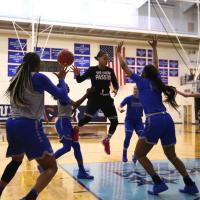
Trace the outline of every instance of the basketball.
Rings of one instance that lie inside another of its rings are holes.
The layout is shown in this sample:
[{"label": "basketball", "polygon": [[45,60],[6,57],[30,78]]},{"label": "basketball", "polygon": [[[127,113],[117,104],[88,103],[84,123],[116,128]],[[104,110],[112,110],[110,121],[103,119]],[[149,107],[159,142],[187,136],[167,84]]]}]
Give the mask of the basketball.
[{"label": "basketball", "polygon": [[72,52],[71,53],[68,49],[64,49],[60,51],[57,58],[57,62],[62,65],[65,66],[70,66],[74,61],[74,56]]}]

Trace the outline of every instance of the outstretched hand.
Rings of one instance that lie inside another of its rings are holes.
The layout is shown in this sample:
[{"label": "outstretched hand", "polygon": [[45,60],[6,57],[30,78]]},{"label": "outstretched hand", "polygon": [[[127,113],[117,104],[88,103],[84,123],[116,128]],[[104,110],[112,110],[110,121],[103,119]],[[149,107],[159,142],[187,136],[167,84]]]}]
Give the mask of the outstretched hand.
[{"label": "outstretched hand", "polygon": [[59,68],[59,72],[53,72],[54,75],[57,76],[58,79],[65,79],[66,75],[69,71],[70,69],[69,70],[67,66],[65,67],[64,68],[63,66]]},{"label": "outstretched hand", "polygon": [[116,52],[119,54],[121,54],[121,50],[123,45],[123,41],[119,42],[117,47],[116,48]]},{"label": "outstretched hand", "polygon": [[80,75],[80,69],[78,68],[74,65],[73,64],[71,68],[72,70],[76,76]]},{"label": "outstretched hand", "polygon": [[156,33],[153,37],[153,39],[148,41],[149,45],[153,48],[157,46],[158,40],[157,41],[157,37]]}]

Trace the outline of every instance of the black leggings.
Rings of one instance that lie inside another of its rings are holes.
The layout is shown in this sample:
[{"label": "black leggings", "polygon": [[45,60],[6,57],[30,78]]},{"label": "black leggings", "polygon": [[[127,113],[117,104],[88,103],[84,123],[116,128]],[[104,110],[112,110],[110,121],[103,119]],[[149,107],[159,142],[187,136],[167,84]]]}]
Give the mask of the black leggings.
[{"label": "black leggings", "polygon": [[112,100],[111,96],[101,97],[103,96],[99,96],[97,97],[93,97],[88,99],[87,105],[85,113],[85,116],[79,121],[78,126],[81,127],[83,126],[92,120],[93,116],[97,111],[99,109],[101,109],[105,116],[106,117],[108,118],[111,123],[109,129],[109,133],[108,131],[109,136],[112,136],[114,133],[117,127],[118,123],[117,111],[116,110],[113,99]]}]

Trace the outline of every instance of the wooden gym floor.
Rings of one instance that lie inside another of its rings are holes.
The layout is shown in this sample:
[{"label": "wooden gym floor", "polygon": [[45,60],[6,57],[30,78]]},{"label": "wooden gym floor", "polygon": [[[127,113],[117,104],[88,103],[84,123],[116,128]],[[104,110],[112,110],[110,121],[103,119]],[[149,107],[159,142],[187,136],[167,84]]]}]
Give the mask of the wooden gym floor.
[{"label": "wooden gym floor", "polygon": [[[107,125],[91,125],[81,129],[81,140],[80,140],[83,157],[85,163],[95,163],[116,162],[120,162],[121,160],[124,136],[124,125],[119,125],[116,132],[111,141],[111,156],[105,154],[101,142],[107,131]],[[38,199],[41,200],[73,200],[77,199],[82,200],[93,200],[98,198],[85,188],[79,184],[76,180],[60,167],[56,175],[48,186],[40,195]],[[5,190],[0,200],[17,200],[29,191],[35,180],[38,175],[35,161],[28,162],[26,158],[13,180]],[[196,125],[179,125],[176,125],[177,144],[176,149],[178,156],[183,159],[193,159],[200,158],[200,128]],[[5,128],[1,126],[0,131],[0,177],[6,165],[11,160],[6,158],[5,159],[5,154],[7,146],[5,135]],[[160,143],[149,153],[149,158],[152,160],[167,160],[163,153]],[[76,162],[72,151],[60,158],[58,161],[59,166],[64,165],[70,165]],[[137,138],[136,134],[134,132],[128,152],[129,161],[131,162],[131,156],[133,152]],[[50,140],[54,150],[58,149],[61,146],[57,138],[51,138]],[[50,134],[55,131],[54,128],[46,128],[46,132]]]}]

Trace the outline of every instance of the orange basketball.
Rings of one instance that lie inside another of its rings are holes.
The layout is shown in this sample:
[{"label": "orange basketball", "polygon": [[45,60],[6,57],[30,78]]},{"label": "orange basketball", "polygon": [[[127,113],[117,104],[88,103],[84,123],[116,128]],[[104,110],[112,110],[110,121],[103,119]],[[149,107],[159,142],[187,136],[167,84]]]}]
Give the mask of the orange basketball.
[{"label": "orange basketball", "polygon": [[70,66],[74,61],[74,56],[72,52],[71,53],[68,49],[64,49],[60,51],[57,58],[57,62],[62,65],[65,66]]}]

